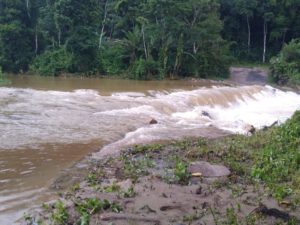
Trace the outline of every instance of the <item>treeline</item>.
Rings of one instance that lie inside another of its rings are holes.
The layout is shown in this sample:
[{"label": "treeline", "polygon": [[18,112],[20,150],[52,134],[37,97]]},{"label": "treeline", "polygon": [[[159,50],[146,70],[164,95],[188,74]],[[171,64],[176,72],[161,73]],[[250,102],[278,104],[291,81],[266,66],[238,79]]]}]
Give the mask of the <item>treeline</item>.
[{"label": "treeline", "polygon": [[225,77],[228,73],[228,67],[232,60],[252,62],[265,62],[278,53],[284,44],[295,38],[300,36],[300,5],[299,0],[139,0],[0,0],[0,64],[4,71],[16,73],[31,71],[43,75],[58,75],[62,73],[77,73],[114,75],[125,74],[134,79],[161,79],[166,77],[181,76],[212,77],[218,76]]}]

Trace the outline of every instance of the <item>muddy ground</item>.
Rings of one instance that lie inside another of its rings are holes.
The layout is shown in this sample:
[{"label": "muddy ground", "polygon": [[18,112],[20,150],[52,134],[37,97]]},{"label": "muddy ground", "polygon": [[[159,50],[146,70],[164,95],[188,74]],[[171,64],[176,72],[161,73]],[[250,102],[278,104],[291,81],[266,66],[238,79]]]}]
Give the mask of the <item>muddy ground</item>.
[{"label": "muddy ground", "polygon": [[[252,166],[247,152],[238,153],[239,157],[233,156],[229,146],[225,146],[228,140],[232,141],[232,136],[215,139],[199,138],[177,141],[161,144],[154,144],[143,146],[134,146],[123,150],[120,155],[112,155],[96,160],[91,158],[84,163],[85,167],[81,163],[81,169],[75,170],[71,173],[65,172],[68,176],[63,175],[53,184],[52,188],[58,191],[68,183],[69,187],[61,195],[61,202],[46,203],[41,209],[34,210],[28,214],[23,224],[64,224],[108,224],[112,225],[151,224],[172,224],[176,225],[187,224],[203,225],[220,224],[299,224],[300,211],[289,202],[279,202],[272,198],[264,186],[252,181],[245,175],[247,170]],[[78,180],[73,179],[73,184],[66,182],[71,180],[70,174]],[[64,220],[62,215],[67,215]]]}]

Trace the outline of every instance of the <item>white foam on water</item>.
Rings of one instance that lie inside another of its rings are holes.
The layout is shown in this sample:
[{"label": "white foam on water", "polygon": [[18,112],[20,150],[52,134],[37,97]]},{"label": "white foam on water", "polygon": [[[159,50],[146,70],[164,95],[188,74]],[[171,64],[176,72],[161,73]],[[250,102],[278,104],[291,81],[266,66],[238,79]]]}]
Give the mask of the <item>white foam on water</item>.
[{"label": "white foam on water", "polygon": [[245,134],[247,131],[247,125],[251,125],[258,129],[260,129],[265,126],[269,126],[277,121],[279,124],[285,122],[289,118],[290,118],[295,111],[300,109],[300,97],[298,94],[291,92],[284,92],[267,86],[264,90],[260,92],[253,95],[253,98],[247,98],[243,101],[240,100],[230,106],[231,107],[225,108],[216,106],[209,110],[213,118],[212,124],[217,127],[223,129],[231,131],[235,133],[240,133]]},{"label": "white foam on water", "polygon": [[[93,139],[102,139],[107,142],[119,141],[121,135],[124,139],[126,134],[142,128],[139,132],[146,132],[139,138],[147,140],[147,134],[153,138],[153,134],[149,134],[148,123],[153,117],[162,125],[171,132],[177,129],[201,128],[212,125],[218,128],[237,133],[245,133],[245,126],[249,124],[259,128],[269,125],[276,121],[283,122],[293,114],[300,106],[300,98],[298,94],[291,92],[286,92],[267,86],[248,86],[244,87],[224,87],[202,88],[190,91],[158,92],[152,91],[151,97],[137,92],[115,93],[111,96],[102,96],[95,90],[78,90],[71,92],[49,91],[41,91],[29,89],[0,88],[0,141],[2,149],[16,149],[25,145],[36,146],[45,143],[67,143],[86,142]],[[167,135],[163,134],[160,138],[165,139]],[[157,130],[162,129],[157,126]]]},{"label": "white foam on water", "polygon": [[[300,95],[292,92],[286,92],[267,86],[263,87],[257,86],[241,87],[236,88],[228,87],[215,87],[212,89],[205,88],[192,91],[183,91],[166,94],[158,94],[157,98],[152,99],[146,98],[141,99],[147,106],[140,107],[129,109],[125,109],[126,113],[131,113],[136,115],[143,114],[148,114],[158,120],[160,124],[152,126],[146,125],[127,134],[122,139],[103,148],[98,156],[112,152],[118,152],[122,146],[154,141],[178,138],[191,135],[197,135],[197,132],[190,132],[196,129],[204,129],[212,126],[234,133],[247,134],[250,124],[258,129],[268,126],[277,121],[279,124],[285,122],[295,111],[300,109]],[[163,113],[161,107],[167,107],[171,109],[172,113]],[[114,115],[121,115],[122,111],[113,111]]]},{"label": "white foam on water", "polygon": [[135,92],[123,92],[121,93],[113,93],[112,96],[119,97],[124,97],[122,98],[131,97],[143,97],[147,96],[143,93]]}]

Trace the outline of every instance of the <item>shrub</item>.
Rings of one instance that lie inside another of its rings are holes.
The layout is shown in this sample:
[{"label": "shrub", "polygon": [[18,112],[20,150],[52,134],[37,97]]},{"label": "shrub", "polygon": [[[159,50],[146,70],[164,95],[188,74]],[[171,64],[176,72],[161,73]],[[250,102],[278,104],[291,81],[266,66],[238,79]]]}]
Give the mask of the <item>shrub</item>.
[{"label": "shrub", "polygon": [[0,85],[6,85],[10,83],[10,81],[4,77],[4,75],[2,71],[2,67],[0,67]]},{"label": "shrub", "polygon": [[130,73],[129,76],[131,79],[143,80],[147,80],[151,78],[153,78],[153,76],[155,76],[159,75],[159,66],[157,62],[152,59],[144,60],[146,59],[140,58],[139,59],[135,61],[130,71],[128,72]]},{"label": "shrub", "polygon": [[30,67],[31,71],[43,75],[50,76],[48,75],[56,76],[64,72],[69,72],[73,62],[73,55],[70,53],[64,48],[59,48],[61,49],[49,50],[38,56]]},{"label": "shrub", "polygon": [[[299,190],[299,180],[295,175],[300,174],[300,148],[299,144],[300,138],[300,111],[297,111],[292,118],[283,125],[277,128],[275,128],[271,136],[271,139],[267,145],[261,149],[257,156],[255,165],[252,170],[252,176],[255,178],[265,182],[267,185],[273,192],[274,197],[281,199],[290,194],[295,190]],[[290,185],[291,182],[294,185]]]},{"label": "shrub", "polygon": [[100,58],[102,70],[103,73],[110,75],[118,75],[122,73],[126,70],[126,65],[124,62],[124,57],[125,51],[124,47],[120,44],[116,43],[111,43],[105,45],[100,54]]},{"label": "shrub", "polygon": [[53,222],[52,224],[56,225],[67,224],[67,223],[69,216],[69,215],[67,211],[66,207],[63,202],[59,200],[55,205],[54,208],[54,210],[51,216],[51,221]]},{"label": "shrub", "polygon": [[300,39],[294,39],[296,40],[292,40],[289,44],[285,45],[277,57],[273,57],[270,62],[271,64],[271,77],[272,81],[276,83],[281,85],[289,83],[293,83],[300,84]]}]

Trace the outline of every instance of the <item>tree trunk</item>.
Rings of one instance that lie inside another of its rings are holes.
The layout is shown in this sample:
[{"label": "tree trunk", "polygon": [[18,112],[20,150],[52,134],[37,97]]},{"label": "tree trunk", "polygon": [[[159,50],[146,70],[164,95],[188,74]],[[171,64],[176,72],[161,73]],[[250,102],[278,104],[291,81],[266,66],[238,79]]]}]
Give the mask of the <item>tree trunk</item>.
[{"label": "tree trunk", "polygon": [[38,43],[38,38],[37,27],[35,30],[35,52],[36,56],[38,52],[38,46],[39,48]]},{"label": "tree trunk", "polygon": [[264,27],[263,42],[263,58],[262,62],[265,63],[266,61],[266,57],[267,45],[266,47],[267,43],[266,44],[267,40],[267,32],[268,32],[267,28],[268,30],[267,26],[267,22],[264,18],[264,24],[263,28]]},{"label": "tree trunk", "polygon": [[99,39],[99,47],[98,45],[99,49],[100,49],[102,45],[102,40],[104,35],[104,31],[107,15],[107,9],[108,1],[110,0],[107,0],[105,4],[105,9],[104,18],[102,22],[102,27]]},{"label": "tree trunk", "polygon": [[30,17],[29,5],[29,0],[25,0],[26,6],[27,14],[30,19],[31,15]]},{"label": "tree trunk", "polygon": [[58,32],[58,45],[60,48],[61,44],[61,30],[59,27]]},{"label": "tree trunk", "polygon": [[198,48],[196,42],[194,42],[193,45],[193,53],[196,54],[197,54],[198,50]]},{"label": "tree trunk", "polygon": [[145,40],[144,27],[144,25],[142,25],[142,32],[143,42],[144,48],[145,58],[147,61],[148,58],[148,54]]},{"label": "tree trunk", "polygon": [[181,60],[183,51],[183,34],[181,34],[178,41],[177,46],[177,50],[176,55],[175,62],[173,70],[173,74],[176,75],[178,75],[181,64]]},{"label": "tree trunk", "polygon": [[251,41],[251,29],[249,20],[249,16],[247,15],[246,19],[247,18],[248,35],[248,40],[247,44],[248,48],[248,53],[250,53]]}]

